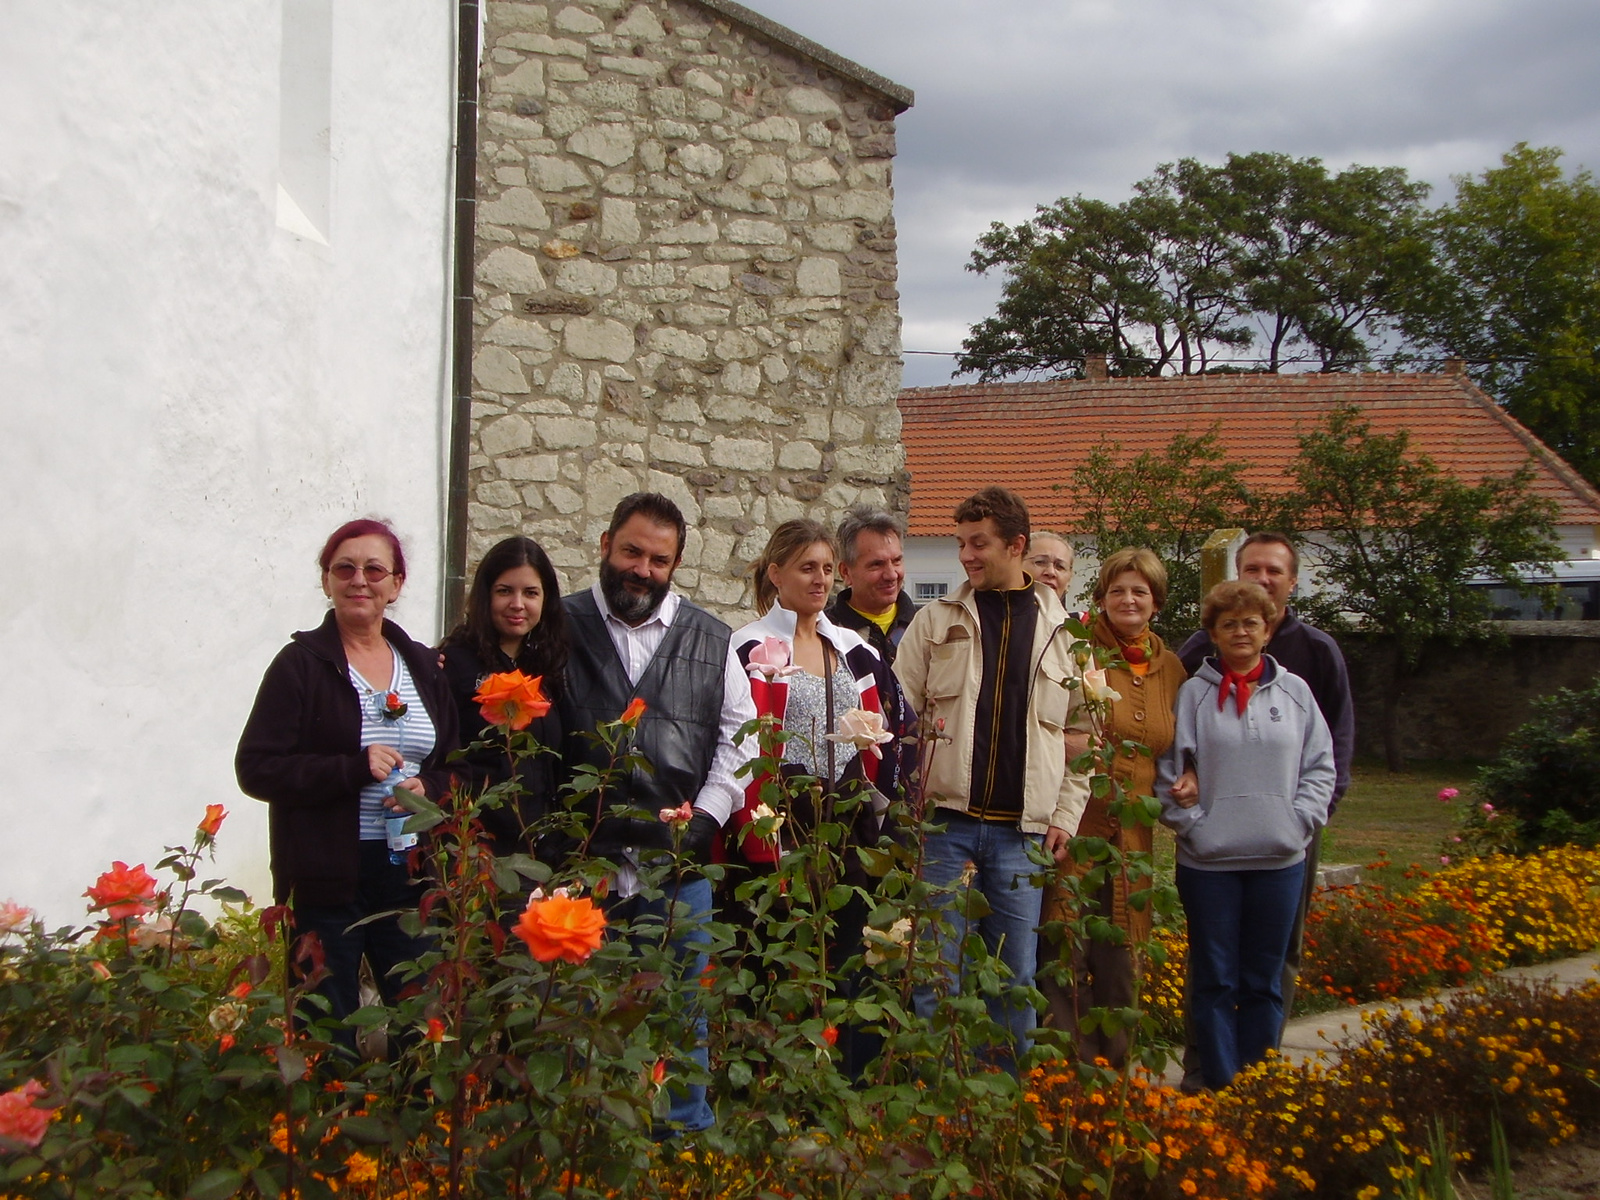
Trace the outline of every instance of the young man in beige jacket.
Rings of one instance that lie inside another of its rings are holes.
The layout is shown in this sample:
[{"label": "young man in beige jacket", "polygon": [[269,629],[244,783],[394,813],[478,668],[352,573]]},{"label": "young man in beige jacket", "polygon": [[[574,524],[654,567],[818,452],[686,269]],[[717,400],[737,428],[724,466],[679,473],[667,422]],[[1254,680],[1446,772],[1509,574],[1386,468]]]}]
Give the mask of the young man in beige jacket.
[{"label": "young man in beige jacket", "polygon": [[[1029,1048],[1037,1011],[1018,993],[1033,986],[1044,861],[1062,861],[1088,798],[1088,780],[1068,771],[1063,733],[1077,666],[1071,653],[1072,637],[1061,626],[1067,615],[1055,593],[1023,570],[1030,525],[1022,498],[1001,487],[986,487],[954,510],[956,540],[967,583],[919,610],[901,641],[894,668],[926,739],[920,773],[931,819],[946,828],[925,835],[923,877],[938,886],[954,885],[968,869],[991,911],[978,922],[979,933],[1011,973],[1005,992],[990,1002],[991,1015],[1009,1034],[997,1057],[1012,1067]],[[962,919],[954,916],[954,937],[941,950],[952,971],[958,961]],[[918,1015],[931,1018],[938,1000],[930,988],[914,997]]]}]

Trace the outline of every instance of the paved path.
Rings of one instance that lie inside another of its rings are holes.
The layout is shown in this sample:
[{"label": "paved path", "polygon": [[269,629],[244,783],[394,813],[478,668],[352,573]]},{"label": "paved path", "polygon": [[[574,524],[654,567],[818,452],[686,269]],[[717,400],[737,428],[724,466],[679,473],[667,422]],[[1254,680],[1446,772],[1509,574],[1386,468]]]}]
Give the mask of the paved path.
[{"label": "paved path", "polygon": [[[1400,1001],[1384,1001],[1302,1017],[1289,1022],[1283,1038],[1282,1052],[1291,1062],[1300,1063],[1322,1054],[1329,1058],[1337,1057],[1338,1045],[1361,1035],[1363,1012],[1413,1010],[1462,989],[1452,989],[1417,998]],[[1551,980],[1560,988],[1567,989],[1595,979],[1600,966],[1600,951],[1528,967],[1512,967],[1498,973],[1499,978],[1527,980]],[[1164,1073],[1164,1082],[1175,1086],[1182,1078],[1181,1065],[1173,1058]]]}]

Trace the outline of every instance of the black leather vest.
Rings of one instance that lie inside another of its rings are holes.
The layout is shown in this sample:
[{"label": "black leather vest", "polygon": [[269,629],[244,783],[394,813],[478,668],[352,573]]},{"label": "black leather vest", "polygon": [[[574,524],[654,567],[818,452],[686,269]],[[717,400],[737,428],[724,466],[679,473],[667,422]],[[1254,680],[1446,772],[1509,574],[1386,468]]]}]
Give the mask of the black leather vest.
[{"label": "black leather vest", "polygon": [[595,741],[578,735],[595,730],[601,722],[616,721],[636,696],[647,705],[633,741],[634,749],[652,765],[654,771],[634,770],[625,784],[625,795],[614,797],[653,814],[660,808],[694,800],[709,773],[717,743],[723,700],[725,666],[731,634],[730,627],[703,610],[682,599],[672,624],[636,686],[630,683],[592,591],[584,591],[563,602],[569,642],[565,711],[570,715],[564,756],[570,766],[582,761],[603,768],[608,758]]}]

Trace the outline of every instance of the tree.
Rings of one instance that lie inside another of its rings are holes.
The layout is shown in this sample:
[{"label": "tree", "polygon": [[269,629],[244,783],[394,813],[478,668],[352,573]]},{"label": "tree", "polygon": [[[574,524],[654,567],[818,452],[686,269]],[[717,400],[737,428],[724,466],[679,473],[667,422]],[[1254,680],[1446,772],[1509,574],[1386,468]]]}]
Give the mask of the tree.
[{"label": "tree", "polygon": [[1564,177],[1558,147],[1532,148],[1521,142],[1502,158],[1502,165],[1477,177],[1457,176],[1455,203],[1439,211],[1433,223],[1434,256],[1440,268],[1430,287],[1419,290],[1405,319],[1406,333],[1423,352],[1464,359],[1473,380],[1596,485],[1600,485],[1600,188],[1587,170]]},{"label": "tree", "polygon": [[1385,755],[1392,771],[1404,767],[1395,721],[1407,679],[1414,675],[1432,645],[1453,646],[1495,637],[1486,590],[1469,585],[1490,578],[1528,591],[1522,577],[1563,556],[1554,534],[1555,506],[1533,494],[1531,462],[1510,476],[1468,484],[1443,471],[1425,455],[1410,453],[1408,433],[1376,434],[1354,406],[1334,410],[1320,428],[1302,436],[1292,474],[1298,488],[1290,510],[1297,528],[1315,531],[1317,579],[1327,601],[1388,641],[1390,680],[1384,696]]},{"label": "tree", "polygon": [[1075,470],[1070,488],[1080,518],[1076,526],[1099,559],[1124,547],[1149,547],[1161,557],[1169,573],[1169,595],[1154,625],[1165,638],[1179,641],[1198,627],[1201,546],[1216,528],[1252,522],[1260,505],[1240,479],[1248,464],[1228,461],[1216,427],[1201,435],[1177,434],[1163,451],[1147,451],[1124,460],[1120,444],[1108,441],[1096,446]]},{"label": "tree", "polygon": [[1353,167],[1332,175],[1319,159],[1259,153],[1230,156],[1222,167],[1187,159],[1161,166],[1121,205],[1080,197],[1063,198],[1017,227],[996,223],[981,237],[968,265],[973,272],[1004,271],[1003,294],[995,315],[973,326],[957,366],[989,380],[1032,371],[1076,374],[1090,355],[1105,355],[1118,376],[1212,371],[1255,346],[1267,371],[1308,358],[1327,371],[1365,359],[1402,310],[1402,298],[1421,285],[1430,263],[1420,207],[1428,187],[1409,180],[1402,168]]}]

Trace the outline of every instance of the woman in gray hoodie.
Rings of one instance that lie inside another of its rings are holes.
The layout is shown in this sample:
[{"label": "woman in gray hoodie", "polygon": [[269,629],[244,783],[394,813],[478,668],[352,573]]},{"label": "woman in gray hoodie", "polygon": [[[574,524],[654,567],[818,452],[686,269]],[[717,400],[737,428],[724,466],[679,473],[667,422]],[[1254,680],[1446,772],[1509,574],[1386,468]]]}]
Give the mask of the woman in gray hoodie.
[{"label": "woman in gray hoodie", "polygon": [[1283,1018],[1281,975],[1303,879],[1306,848],[1315,830],[1325,824],[1335,778],[1331,735],[1307,684],[1262,653],[1277,608],[1259,584],[1232,580],[1214,587],[1202,603],[1202,623],[1218,650],[1178,692],[1175,741],[1161,761],[1156,792],[1163,806],[1162,821],[1177,833],[1177,886],[1188,919],[1190,1020],[1208,1088],[1226,1087],[1242,1067],[1259,1060],[1276,1045]]}]

